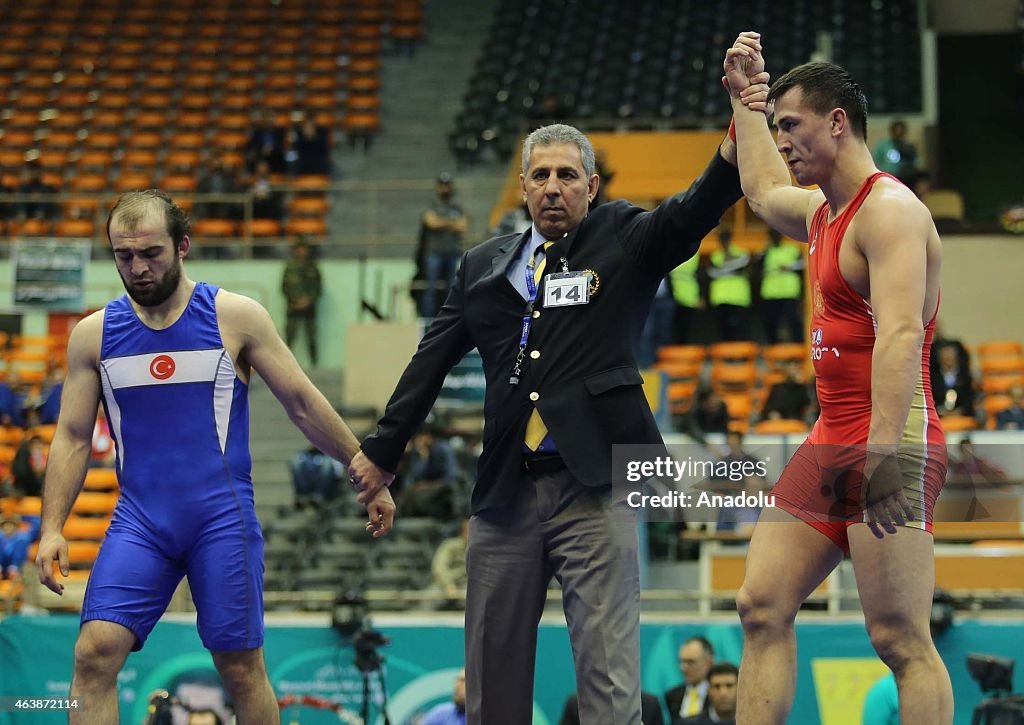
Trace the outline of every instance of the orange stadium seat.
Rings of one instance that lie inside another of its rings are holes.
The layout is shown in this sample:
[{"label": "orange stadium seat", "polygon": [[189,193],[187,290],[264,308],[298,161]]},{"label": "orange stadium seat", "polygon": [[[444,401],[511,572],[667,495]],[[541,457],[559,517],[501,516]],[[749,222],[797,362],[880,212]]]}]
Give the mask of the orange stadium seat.
[{"label": "orange stadium seat", "polygon": [[691,408],[696,394],[697,385],[692,382],[672,382],[667,387],[667,396],[670,412],[675,415],[683,414]]},{"label": "orange stadium seat", "polygon": [[1006,395],[1014,385],[1024,385],[1024,376],[1004,375],[983,377],[981,381],[981,386],[985,395]]},{"label": "orange stadium seat", "polygon": [[698,364],[703,363],[706,356],[706,348],[698,345],[663,345],[657,349],[657,356],[659,361],[672,362],[689,362]]},{"label": "orange stadium seat", "polygon": [[998,340],[980,343],[977,348],[979,356],[983,358],[990,357],[1024,357],[1024,346],[1020,341],[1012,340]]},{"label": "orange stadium seat", "polygon": [[95,221],[91,218],[82,218],[78,219],[63,219],[56,222],[53,230],[55,235],[61,237],[73,237],[90,238],[94,235],[95,229]]},{"label": "orange stadium seat", "polygon": [[757,343],[744,341],[739,341],[735,342],[721,342],[710,345],[710,355],[713,361],[744,362],[754,362],[757,357],[759,349]]},{"label": "orange stadium seat", "polygon": [[808,426],[804,421],[791,419],[771,419],[757,422],[753,428],[753,433],[764,434],[799,434],[808,432]]},{"label": "orange stadium seat", "polygon": [[296,235],[301,235],[322,236],[326,234],[326,221],[319,218],[294,218],[288,221],[287,228],[288,233]]},{"label": "orange stadium seat", "polygon": [[164,177],[160,187],[171,194],[184,193],[194,193],[197,187],[197,180],[194,175],[184,174],[172,174]]},{"label": "orange stadium seat", "polygon": [[228,79],[225,83],[224,89],[226,93],[234,94],[239,93],[250,93],[256,88],[256,79],[251,76],[236,76]]},{"label": "orange stadium seat", "polygon": [[164,111],[150,110],[144,110],[137,113],[134,119],[134,126],[138,129],[162,129],[168,124],[168,115]]},{"label": "orange stadium seat", "polygon": [[67,520],[63,530],[63,534],[67,540],[84,541],[102,541],[105,535],[110,522],[109,518],[87,517],[72,515]]},{"label": "orange stadium seat", "polygon": [[11,234],[34,237],[39,236],[45,236],[49,234],[51,230],[51,225],[49,221],[42,219],[28,219],[18,222],[12,222],[9,228]]},{"label": "orange stadium seat", "polygon": [[197,238],[201,240],[205,237],[219,237],[219,238],[236,236],[237,229],[234,221],[223,219],[198,219],[193,225],[193,230]]},{"label": "orange stadium seat", "polygon": [[948,415],[941,418],[942,429],[947,433],[963,432],[978,429],[978,424],[976,419],[970,416]]},{"label": "orange stadium seat", "polygon": [[179,114],[175,122],[179,129],[197,129],[202,130],[207,128],[210,124],[209,114],[204,110],[189,110]]},{"label": "orange stadium seat", "polygon": [[161,115],[161,124],[166,123],[168,116],[167,109],[172,108],[172,97],[170,92],[156,91],[143,93],[139,101],[139,105],[144,109],[158,111]]},{"label": "orange stadium seat", "polygon": [[170,169],[177,171],[187,171],[195,169],[198,165],[200,160],[200,155],[198,151],[193,149],[180,149],[169,152],[165,160],[166,166]]},{"label": "orange stadium seat", "polygon": [[112,468],[97,467],[97,468],[88,468],[83,485],[85,491],[101,491],[105,492],[116,491],[119,487],[116,471]]},{"label": "orange stadium seat", "polygon": [[1012,398],[1007,395],[990,395],[985,398],[983,405],[986,415],[988,428],[995,429],[997,414],[1012,406]]},{"label": "orange stadium seat", "polygon": [[202,148],[205,144],[205,134],[198,132],[178,132],[173,137],[170,144],[176,149],[197,149]]},{"label": "orange stadium seat", "polygon": [[[122,158],[122,167],[133,169],[146,169],[151,170],[157,165],[157,154],[150,148],[135,148],[126,150]],[[157,134],[146,134],[149,136],[154,136],[159,138]]]},{"label": "orange stadium seat", "polygon": [[90,149],[82,152],[78,158],[78,167],[79,171],[103,171],[109,168],[113,161],[113,156],[111,151],[104,149]]},{"label": "orange stadium seat", "polygon": [[739,392],[749,392],[757,381],[757,368],[753,363],[732,365],[720,362],[712,365],[711,376],[711,383],[713,388],[720,393]]},{"label": "orange stadium seat", "polygon": [[281,236],[282,232],[282,227],[280,223],[273,219],[252,219],[249,223],[249,233],[255,237],[268,237]]},{"label": "orange stadium seat", "polygon": [[695,383],[699,382],[702,369],[702,364],[698,362],[686,361],[665,360],[656,363],[655,368],[661,371],[666,375],[670,382],[690,382]]},{"label": "orange stadium seat", "polygon": [[152,187],[152,178],[150,174],[141,172],[123,172],[116,181],[115,186],[116,191],[123,193],[124,192],[148,189]]},{"label": "orange stadium seat", "polygon": [[144,150],[148,153],[152,153],[155,150],[161,150],[163,146],[163,139],[161,134],[156,131],[140,131],[133,132],[130,138],[131,149],[126,152],[126,156],[139,150]]},{"label": "orange stadium seat", "polygon": [[97,515],[109,517],[115,508],[118,497],[118,493],[108,493],[92,491],[82,491],[75,501],[72,510],[75,514],[82,515]]},{"label": "orange stadium seat", "polygon": [[292,201],[289,207],[291,214],[298,216],[323,216],[328,212],[329,206],[326,197],[300,196],[296,196]]},{"label": "orange stadium seat", "polygon": [[246,130],[252,128],[252,122],[248,115],[243,113],[221,113],[217,120],[217,125],[220,129],[231,130]]},{"label": "orange stadium seat", "polygon": [[1018,357],[990,357],[988,358],[982,358],[981,363],[982,374],[985,376],[992,375],[1024,375],[1024,358]]},{"label": "orange stadium seat", "polygon": [[82,173],[74,176],[69,184],[74,191],[83,192],[102,192],[107,190],[107,178],[104,174],[96,173]]}]

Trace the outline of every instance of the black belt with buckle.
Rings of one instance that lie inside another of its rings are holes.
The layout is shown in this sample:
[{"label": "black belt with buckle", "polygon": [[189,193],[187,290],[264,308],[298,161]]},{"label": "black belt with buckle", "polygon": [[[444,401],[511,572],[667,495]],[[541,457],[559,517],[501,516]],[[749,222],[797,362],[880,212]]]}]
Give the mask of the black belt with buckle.
[{"label": "black belt with buckle", "polygon": [[523,466],[525,470],[533,474],[548,474],[567,469],[567,465],[561,457],[557,455],[549,455],[545,456],[523,457]]}]

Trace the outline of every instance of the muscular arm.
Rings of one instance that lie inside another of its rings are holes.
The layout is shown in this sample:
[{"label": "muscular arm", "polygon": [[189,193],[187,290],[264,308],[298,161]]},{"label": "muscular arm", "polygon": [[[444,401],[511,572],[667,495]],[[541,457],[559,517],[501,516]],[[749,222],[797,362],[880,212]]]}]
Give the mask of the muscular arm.
[{"label": "muscular arm", "polygon": [[217,296],[217,308],[223,329],[240,339],[240,355],[263,379],[284,408],[292,421],[313,444],[330,456],[347,465],[358,449],[358,442],[346,423],[304,373],[291,352],[279,336],[267,311],[260,305],[251,299],[222,290]]},{"label": "muscular arm", "polygon": [[734,116],[737,139],[736,146],[741,185],[745,196],[755,214],[775,229],[796,240],[807,241],[809,220],[814,210],[825,199],[820,191],[810,191],[793,187],[786,163],[779,154],[763,113],[744,104],[740,95],[749,83],[745,63],[754,58],[760,61],[760,42],[743,34],[727,53],[725,62],[726,86],[730,94]]},{"label": "muscular arm", "polygon": [[870,200],[858,214],[855,235],[857,245],[867,261],[871,304],[877,327],[872,362],[872,409],[868,442],[870,449],[882,452],[894,452],[902,436],[921,369],[921,356],[924,337],[923,321],[927,276],[927,245],[931,224],[926,210],[903,193],[880,189],[878,197]]},{"label": "muscular arm", "polygon": [[63,575],[68,573],[67,549],[61,531],[84,482],[91,452],[92,436],[100,394],[99,359],[103,315],[101,311],[88,317],[75,327],[70,338],[67,351],[68,371],[63,390],[60,415],[50,448],[43,492],[41,533],[37,559],[41,582],[57,593],[61,593],[63,587],[53,578],[52,561],[58,558]]}]

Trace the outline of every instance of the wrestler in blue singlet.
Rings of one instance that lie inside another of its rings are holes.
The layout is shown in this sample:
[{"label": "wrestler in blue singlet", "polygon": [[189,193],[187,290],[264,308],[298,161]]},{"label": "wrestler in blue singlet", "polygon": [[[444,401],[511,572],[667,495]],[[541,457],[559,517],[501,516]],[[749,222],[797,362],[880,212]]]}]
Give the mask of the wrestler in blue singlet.
[{"label": "wrestler in blue singlet", "polygon": [[138,650],[164,611],[183,575],[187,575],[198,614],[198,632],[209,650],[236,650],[263,646],[263,541],[254,503],[248,435],[247,385],[237,377],[234,364],[222,341],[215,308],[216,287],[198,282],[181,317],[165,330],[153,330],[142,323],[126,295],[108,304],[105,308],[100,366],[103,402],[117,450],[116,463],[121,494],[106,537],[90,576],[81,619],[118,622],[136,634]]}]

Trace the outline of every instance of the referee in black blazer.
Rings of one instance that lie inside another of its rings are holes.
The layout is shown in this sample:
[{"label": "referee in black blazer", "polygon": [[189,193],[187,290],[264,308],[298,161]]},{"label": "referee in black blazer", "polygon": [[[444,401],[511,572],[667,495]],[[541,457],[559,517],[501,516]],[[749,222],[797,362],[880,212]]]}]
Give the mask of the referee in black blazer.
[{"label": "referee in black blazer", "polygon": [[486,375],[485,425],[470,520],[466,622],[467,722],[478,725],[518,725],[531,722],[537,629],[551,576],[559,580],[574,655],[581,722],[637,725],[641,720],[639,660],[639,588],[636,514],[611,494],[613,444],[660,444],[661,437],[643,392],[633,350],[662,277],[697,252],[700,242],[741,194],[733,141],[726,139],[701,176],[686,190],[648,211],[620,200],[587,209],[599,186],[591,141],[575,128],[562,124],[540,127],[524,140],[520,186],[534,225],[523,233],[496,237],[465,252],[448,296],[398,383],[374,434],[365,439],[349,473],[364,502],[390,483],[408,440],[429,412],[449,370],[473,347],[479,349]]}]

